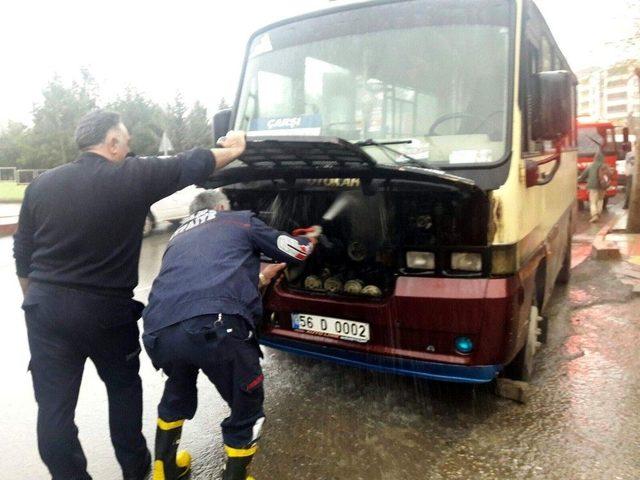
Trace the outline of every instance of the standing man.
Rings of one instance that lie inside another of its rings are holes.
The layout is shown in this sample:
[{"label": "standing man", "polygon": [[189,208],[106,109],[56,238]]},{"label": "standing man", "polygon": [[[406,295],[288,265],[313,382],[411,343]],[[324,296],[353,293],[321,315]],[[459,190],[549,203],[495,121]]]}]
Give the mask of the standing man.
[{"label": "standing man", "polygon": [[262,317],[262,304],[259,287],[266,286],[285,264],[270,265],[259,275],[261,252],[279,262],[303,262],[312,251],[315,240],[302,236],[297,237],[272,229],[247,211],[230,212],[228,198],[221,191],[208,191],[198,196],[191,207],[192,214],[174,234],[163,257],[161,270],[152,287],[148,305],[144,312],[144,345],[156,368],[162,368],[168,377],[159,407],[153,480],[174,480],[187,477],[190,470],[190,457],[186,451],[177,452],[184,420],[193,418],[197,407],[197,376],[201,368],[230,407],[232,412],[221,424],[227,460],[223,480],[248,480],[246,469],[254,456],[264,419],[263,404],[263,376],[260,364],[261,353],[255,336],[256,322]]},{"label": "standing man", "polygon": [[127,158],[130,136],[117,113],[96,110],[81,118],[74,138],[81,152],[76,161],[48,171],[32,182],[26,190],[14,239],[14,252],[19,280],[25,295],[23,306],[31,355],[30,367],[38,409],[37,431],[39,452],[54,480],[90,480],[86,459],[79,441],[74,417],[85,361],[90,357],[107,388],[111,439],[125,480],[144,479],[150,468],[150,456],[142,431],[142,389],[139,374],[139,347],[137,321],[144,306],[132,299],[138,277],[137,273],[144,221],[151,204],[184,187],[203,180],[241,155],[245,147],[244,133],[231,133],[220,144],[225,148],[196,149],[168,158]]},{"label": "standing man", "polygon": [[597,151],[592,162],[581,174],[578,179],[579,182],[583,182],[586,180],[589,194],[590,212],[590,223],[597,223],[604,208],[604,201],[607,189],[610,183],[610,174],[609,169],[604,162],[604,156],[601,144],[595,140],[591,139],[597,146]]}]

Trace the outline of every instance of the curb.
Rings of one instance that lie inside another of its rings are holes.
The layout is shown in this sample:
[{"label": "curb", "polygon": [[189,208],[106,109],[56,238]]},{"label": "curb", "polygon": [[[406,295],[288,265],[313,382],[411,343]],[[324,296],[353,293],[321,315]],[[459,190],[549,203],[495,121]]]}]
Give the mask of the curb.
[{"label": "curb", "polygon": [[612,241],[606,240],[606,236],[610,233],[619,220],[619,216],[617,214],[613,219],[603,226],[596,235],[592,245],[591,257],[597,260],[619,260],[622,258],[618,244]]}]

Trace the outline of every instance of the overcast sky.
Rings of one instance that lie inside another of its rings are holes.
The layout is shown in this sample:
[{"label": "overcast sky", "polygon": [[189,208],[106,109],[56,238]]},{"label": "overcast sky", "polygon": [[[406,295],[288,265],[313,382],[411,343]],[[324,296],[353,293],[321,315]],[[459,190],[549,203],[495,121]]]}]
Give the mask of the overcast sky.
[{"label": "overcast sky", "polygon": [[[105,2],[69,0],[5,0],[0,3],[0,47],[2,67],[0,75],[0,123],[9,118],[28,122],[33,104],[41,101],[40,90],[55,73],[67,81],[77,78],[81,67],[86,65],[98,81],[103,99],[111,100],[129,84],[161,104],[169,103],[180,90],[189,104],[199,99],[213,110],[222,95],[230,100],[234,96],[247,37],[257,28],[277,20],[338,3],[325,0],[245,0],[219,1],[112,0]],[[640,14],[626,9],[627,0],[537,0],[574,70],[609,61],[610,57],[601,53],[603,45],[631,32],[632,16]]]}]

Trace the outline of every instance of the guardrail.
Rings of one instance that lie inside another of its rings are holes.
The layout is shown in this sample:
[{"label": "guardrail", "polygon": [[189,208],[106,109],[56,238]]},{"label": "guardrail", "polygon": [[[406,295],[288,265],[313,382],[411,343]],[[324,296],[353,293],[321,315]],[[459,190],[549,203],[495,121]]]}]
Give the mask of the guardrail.
[{"label": "guardrail", "polygon": [[28,184],[32,182],[36,178],[48,169],[21,169],[16,171],[16,176],[15,181],[19,184]]},{"label": "guardrail", "polygon": [[15,182],[16,180],[16,173],[17,169],[14,167],[0,167],[0,181]]},{"label": "guardrail", "polygon": [[15,167],[0,167],[0,182],[14,182],[20,184],[28,184],[36,178],[43,173],[47,171],[47,169],[18,169]]}]

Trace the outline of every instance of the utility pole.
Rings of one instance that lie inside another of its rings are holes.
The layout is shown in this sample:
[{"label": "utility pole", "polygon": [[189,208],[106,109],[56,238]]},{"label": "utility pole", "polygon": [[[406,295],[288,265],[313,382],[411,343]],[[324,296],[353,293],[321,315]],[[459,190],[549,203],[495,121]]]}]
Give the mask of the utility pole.
[{"label": "utility pole", "polygon": [[[640,233],[640,129],[636,128],[634,132],[636,136],[635,149],[635,160],[632,171],[632,187],[628,212],[627,231],[629,233]],[[640,67],[635,67],[635,74],[638,78],[639,89],[640,91]]]}]

